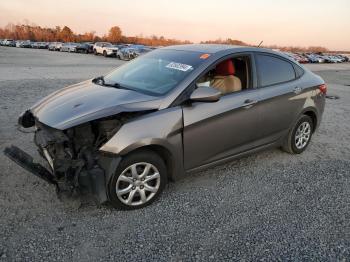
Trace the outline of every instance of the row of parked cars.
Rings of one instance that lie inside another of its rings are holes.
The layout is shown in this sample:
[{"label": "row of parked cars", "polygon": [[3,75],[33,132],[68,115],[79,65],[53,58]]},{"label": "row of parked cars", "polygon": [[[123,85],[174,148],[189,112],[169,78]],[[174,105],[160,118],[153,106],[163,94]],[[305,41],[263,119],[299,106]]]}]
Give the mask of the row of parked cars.
[{"label": "row of parked cars", "polygon": [[129,60],[133,59],[156,48],[143,45],[131,44],[114,44],[107,42],[84,42],[80,43],[68,42],[65,43],[61,42],[35,42],[28,40],[17,40],[7,39],[1,40],[0,38],[0,45],[7,46],[25,48],[49,49],[49,51],[53,51],[70,52],[92,54],[98,55],[102,55],[106,57],[116,57],[123,60]]},{"label": "row of parked cars", "polygon": [[338,54],[334,54],[314,53],[298,53],[284,52],[285,54],[300,63],[336,63],[349,62],[350,60],[349,56]]},{"label": "row of parked cars", "polygon": [[[69,42],[65,43],[61,42],[35,42],[28,40],[19,40],[7,39],[1,40],[0,38],[0,45],[16,47],[27,48],[47,49],[51,51],[73,52],[100,55],[107,57],[116,57],[123,60],[131,60],[156,48],[154,47],[149,47],[144,45],[130,44],[114,44],[107,42],[85,42],[79,43]],[[301,53],[283,52],[288,56],[300,63],[336,63],[349,62],[350,60],[349,56],[338,54],[310,53]]]}]

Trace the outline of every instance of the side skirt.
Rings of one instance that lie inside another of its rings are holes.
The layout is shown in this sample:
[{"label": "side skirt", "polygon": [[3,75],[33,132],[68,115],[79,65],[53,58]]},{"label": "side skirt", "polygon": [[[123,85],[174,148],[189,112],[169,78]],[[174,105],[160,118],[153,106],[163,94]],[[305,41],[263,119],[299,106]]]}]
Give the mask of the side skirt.
[{"label": "side skirt", "polygon": [[264,145],[254,148],[250,150],[239,153],[222,159],[197,167],[187,170],[186,171],[187,174],[199,172],[201,171],[209,168],[215,166],[232,161],[232,160],[240,158],[257,152],[263,151],[269,148],[274,148],[280,146],[281,146],[281,142],[279,139],[278,141]]}]

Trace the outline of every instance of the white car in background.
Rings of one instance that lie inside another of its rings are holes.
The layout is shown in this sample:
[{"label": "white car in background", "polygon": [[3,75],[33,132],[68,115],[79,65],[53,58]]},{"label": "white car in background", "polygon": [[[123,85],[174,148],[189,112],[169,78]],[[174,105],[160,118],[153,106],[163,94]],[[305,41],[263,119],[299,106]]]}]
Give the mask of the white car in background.
[{"label": "white car in background", "polygon": [[340,63],[342,62],[341,59],[335,57],[331,55],[327,55],[329,56],[325,56],[325,62],[328,63]]},{"label": "white car in background", "polygon": [[62,44],[61,48],[60,46],[60,51],[65,52],[76,52],[76,48],[78,44],[69,42],[67,43]]},{"label": "white car in background", "polygon": [[1,43],[5,46],[9,46],[14,47],[16,46],[16,41],[15,41],[12,39],[4,39],[3,43]]},{"label": "white car in background", "polygon": [[117,53],[119,48],[117,46],[110,44],[112,43],[106,42],[96,42],[93,47],[93,52],[95,55],[99,55],[100,54],[106,57],[109,56],[116,56]]},{"label": "white car in background", "polygon": [[53,42],[49,45],[48,49],[51,51],[60,51],[61,48],[63,44],[62,42]]}]

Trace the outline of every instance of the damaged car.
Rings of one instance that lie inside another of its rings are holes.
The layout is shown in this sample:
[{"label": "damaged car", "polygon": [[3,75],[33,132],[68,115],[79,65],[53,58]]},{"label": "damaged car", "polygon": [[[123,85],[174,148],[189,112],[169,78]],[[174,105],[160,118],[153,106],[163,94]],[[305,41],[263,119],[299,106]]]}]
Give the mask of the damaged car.
[{"label": "damaged car", "polygon": [[34,129],[34,142],[46,164],[40,164],[24,151],[14,145],[5,148],[5,154],[22,167],[56,187],[58,193],[65,192],[81,194],[93,194],[100,203],[110,202],[114,207],[121,209],[134,209],[144,207],[157,199],[169,180],[177,180],[191,173],[270,147],[280,147],[292,154],[302,153],[310,143],[313,134],[320,123],[325,104],[326,85],[322,79],[287,56],[268,49],[219,45],[180,45],[155,50],[126,63],[110,73],[59,90],[43,99],[21,114],[18,120],[20,127]]}]

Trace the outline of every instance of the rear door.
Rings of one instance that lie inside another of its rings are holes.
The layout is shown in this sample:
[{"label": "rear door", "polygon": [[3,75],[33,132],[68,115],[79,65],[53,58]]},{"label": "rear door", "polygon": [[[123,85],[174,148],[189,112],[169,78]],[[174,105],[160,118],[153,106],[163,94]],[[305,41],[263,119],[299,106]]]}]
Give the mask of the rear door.
[{"label": "rear door", "polygon": [[258,85],[260,92],[260,98],[259,109],[261,116],[261,125],[259,128],[259,133],[262,144],[274,142],[287,132],[293,122],[301,111],[306,100],[306,98],[303,94],[303,90],[300,84],[299,78],[303,71],[296,71],[296,65],[284,58],[276,55],[265,53],[258,53],[254,55],[258,79]]}]

